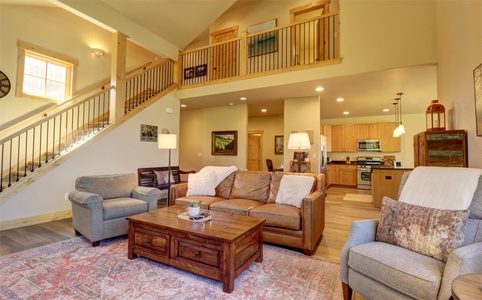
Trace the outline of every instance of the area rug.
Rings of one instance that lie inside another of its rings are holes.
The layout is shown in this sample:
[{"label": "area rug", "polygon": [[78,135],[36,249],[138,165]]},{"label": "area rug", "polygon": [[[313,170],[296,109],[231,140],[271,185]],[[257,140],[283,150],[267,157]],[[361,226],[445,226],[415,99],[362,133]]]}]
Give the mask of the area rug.
[{"label": "area rug", "polygon": [[373,202],[372,195],[358,194],[352,194],[348,193],[344,196],[343,200],[347,201],[364,202]]},{"label": "area rug", "polygon": [[223,293],[222,283],[140,257],[133,260],[127,259],[127,239],[121,238],[108,240],[93,248],[83,236],[62,242],[0,257],[0,299],[220,299],[342,299],[342,292],[339,277],[339,264],[320,257],[309,257],[299,252],[265,244],[263,250],[263,263],[254,263],[235,280],[235,289],[231,294]]}]

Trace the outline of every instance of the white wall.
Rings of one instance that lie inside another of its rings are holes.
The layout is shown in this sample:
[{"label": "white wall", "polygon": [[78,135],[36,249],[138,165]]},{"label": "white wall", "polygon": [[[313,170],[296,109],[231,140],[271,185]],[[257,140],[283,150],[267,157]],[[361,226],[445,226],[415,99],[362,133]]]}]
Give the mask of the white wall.
[{"label": "white wall", "polygon": [[455,129],[465,129],[468,133],[468,161],[470,167],[482,168],[482,137],[476,136],[473,70],[482,62],[482,1],[437,1],[437,19],[439,60],[438,73],[438,89],[439,101],[447,108],[454,108]]},{"label": "white wall", "polygon": [[[137,173],[137,168],[144,167],[168,166],[168,150],[159,150],[155,142],[140,142],[140,125],[145,124],[159,126],[159,131],[163,128],[169,129],[171,133],[179,134],[179,121],[180,111],[179,101],[171,93],[155,103],[114,130],[101,139],[95,142],[33,183],[27,188],[0,205],[0,222],[65,211],[71,209],[70,201],[64,200],[64,194],[74,189],[75,179],[80,176],[87,175],[126,173]],[[172,150],[171,165],[178,165],[178,156],[179,150]],[[166,108],[173,108],[173,114],[166,113]]]}]

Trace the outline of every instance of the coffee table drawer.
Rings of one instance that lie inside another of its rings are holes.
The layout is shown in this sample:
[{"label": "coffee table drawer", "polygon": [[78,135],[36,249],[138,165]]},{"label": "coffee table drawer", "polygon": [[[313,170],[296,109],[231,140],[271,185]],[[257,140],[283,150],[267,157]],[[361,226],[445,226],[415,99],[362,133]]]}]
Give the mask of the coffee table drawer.
[{"label": "coffee table drawer", "polygon": [[182,241],[177,242],[178,247],[177,252],[179,257],[181,257],[190,260],[208,265],[219,268],[220,266],[220,260],[221,254],[219,250],[208,248],[201,246]]},{"label": "coffee table drawer", "polygon": [[151,231],[143,229],[136,229],[134,233],[134,243],[135,245],[151,249],[161,253],[168,253],[169,244],[170,236],[166,234]]}]

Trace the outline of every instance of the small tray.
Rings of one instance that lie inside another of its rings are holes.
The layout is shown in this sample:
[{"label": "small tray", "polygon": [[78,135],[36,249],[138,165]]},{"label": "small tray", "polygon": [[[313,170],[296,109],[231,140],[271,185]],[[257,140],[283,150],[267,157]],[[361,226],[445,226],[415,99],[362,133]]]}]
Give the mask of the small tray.
[{"label": "small tray", "polygon": [[[209,210],[200,210],[200,215],[195,217],[191,217],[187,209],[183,209],[183,210],[178,211],[177,216],[178,219],[196,223],[203,223],[212,219],[212,216]],[[201,215],[206,214],[206,217]]]}]

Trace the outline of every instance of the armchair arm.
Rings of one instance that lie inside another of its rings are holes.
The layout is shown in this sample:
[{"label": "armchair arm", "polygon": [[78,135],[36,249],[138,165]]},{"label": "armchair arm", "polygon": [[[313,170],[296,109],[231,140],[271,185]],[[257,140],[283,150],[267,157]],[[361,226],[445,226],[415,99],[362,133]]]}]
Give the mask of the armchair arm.
[{"label": "armchair arm", "polygon": [[103,199],[100,195],[88,192],[78,191],[80,190],[74,190],[69,193],[68,197],[71,202],[77,202],[78,204],[87,205],[101,202],[104,200]]},{"label": "armchair arm", "polygon": [[159,189],[155,188],[140,186],[136,186],[132,192],[132,197],[146,202],[148,203],[148,212],[157,208],[157,202],[161,197],[161,192]]},{"label": "armchair arm", "polygon": [[448,257],[444,271],[441,287],[438,299],[449,299],[451,295],[451,285],[453,280],[457,277],[461,275],[476,273],[482,273],[482,242],[479,242],[455,249]]},{"label": "armchair arm", "polygon": [[171,204],[175,205],[175,200],[178,198],[186,196],[188,188],[188,183],[184,182],[182,183],[180,183],[171,185],[170,190],[170,194],[171,200],[172,198]]},{"label": "armchair arm", "polygon": [[348,261],[350,248],[358,245],[375,241],[376,233],[378,224],[378,220],[360,220],[352,222],[349,235],[347,240],[341,252],[340,261],[340,278],[342,282],[348,284]]},{"label": "armchair arm", "polygon": [[303,250],[306,255],[312,255],[312,252],[323,232],[325,224],[325,199],[323,191],[315,191],[304,198],[301,205],[302,220],[303,240]]}]

